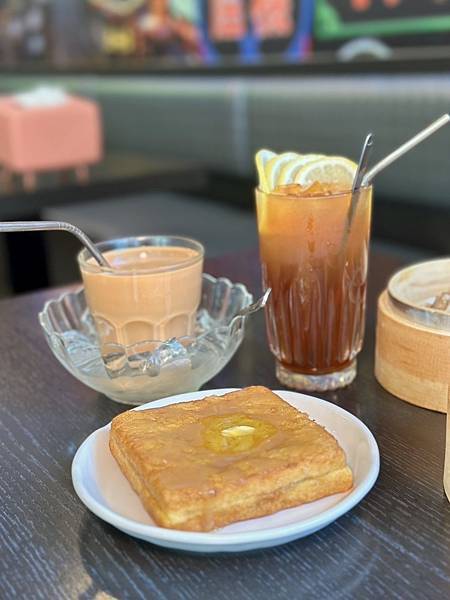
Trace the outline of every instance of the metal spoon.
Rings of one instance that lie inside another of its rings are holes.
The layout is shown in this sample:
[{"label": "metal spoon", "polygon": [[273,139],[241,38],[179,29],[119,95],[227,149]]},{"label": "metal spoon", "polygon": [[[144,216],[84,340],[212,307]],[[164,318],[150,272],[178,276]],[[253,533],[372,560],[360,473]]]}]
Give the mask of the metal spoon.
[{"label": "metal spoon", "polygon": [[62,230],[71,233],[77,237],[93,256],[100,266],[111,268],[110,264],[108,262],[100,252],[89,237],[77,227],[67,222],[49,221],[12,221],[10,222],[0,222],[0,232],[38,231]]},{"label": "metal spoon", "polygon": [[263,295],[255,302],[240,310],[235,316],[247,316],[254,313],[258,311],[265,306],[272,290],[271,288],[267,288]]}]

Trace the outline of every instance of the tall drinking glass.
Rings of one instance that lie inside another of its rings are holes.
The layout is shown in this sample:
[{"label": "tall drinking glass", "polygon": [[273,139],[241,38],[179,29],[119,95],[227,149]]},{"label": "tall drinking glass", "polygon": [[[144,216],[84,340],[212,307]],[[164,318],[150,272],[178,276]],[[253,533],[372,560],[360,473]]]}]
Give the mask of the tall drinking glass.
[{"label": "tall drinking glass", "polygon": [[331,193],[327,195],[301,196],[256,190],[256,199],[263,286],[273,288],[266,310],[266,322],[270,349],[275,356],[277,377],[284,385],[297,389],[325,391],[349,385],[356,375],[356,357],[361,349],[364,335],[366,291],[371,212],[372,187],[361,189],[355,212],[349,227],[348,217],[351,193]]}]

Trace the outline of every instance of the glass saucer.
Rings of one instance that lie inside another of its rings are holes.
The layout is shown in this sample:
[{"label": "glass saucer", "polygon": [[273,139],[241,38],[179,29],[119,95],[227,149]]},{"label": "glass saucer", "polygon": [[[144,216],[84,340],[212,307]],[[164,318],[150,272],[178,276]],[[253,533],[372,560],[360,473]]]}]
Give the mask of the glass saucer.
[{"label": "glass saucer", "polygon": [[244,285],[203,274],[201,305],[197,313],[195,335],[164,341],[150,340],[129,346],[114,344],[104,346],[101,353],[92,316],[87,307],[83,289],[63,294],[60,298],[47,302],[38,317],[53,354],[69,372],[86,385],[116,401],[126,404],[138,405],[171,395],[198,390],[202,385],[221,371],[235,353],[243,339],[246,317],[237,316],[238,312],[252,302],[253,298]]}]

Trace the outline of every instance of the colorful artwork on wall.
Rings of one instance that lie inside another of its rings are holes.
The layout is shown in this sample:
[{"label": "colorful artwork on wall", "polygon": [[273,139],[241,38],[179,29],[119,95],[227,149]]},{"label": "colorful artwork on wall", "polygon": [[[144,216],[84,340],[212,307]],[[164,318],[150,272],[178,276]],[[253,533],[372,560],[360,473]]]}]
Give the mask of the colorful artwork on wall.
[{"label": "colorful artwork on wall", "polygon": [[363,56],[386,59],[390,58],[398,46],[416,48],[427,46],[450,46],[450,0],[315,0],[315,17],[314,34],[316,50],[337,48],[341,58],[349,60]]},{"label": "colorful artwork on wall", "polygon": [[275,59],[282,62],[291,61],[300,61],[307,56],[311,48],[311,40],[314,0],[208,0],[204,6],[204,21],[206,28],[205,40],[208,51],[207,56],[210,62],[229,61],[234,58],[244,63],[263,63]]},{"label": "colorful artwork on wall", "polygon": [[0,56],[4,62],[18,60],[32,62],[43,60],[50,60],[52,49],[51,45],[50,0],[2,0],[0,4]]},{"label": "colorful artwork on wall", "polygon": [[246,64],[276,65],[301,62],[314,53],[337,51],[339,59],[350,60],[363,56],[387,59],[398,46],[440,45],[450,48],[450,0],[0,0],[0,67],[41,65],[66,69],[115,68],[138,67],[144,69],[178,66],[220,65],[235,66]]},{"label": "colorful artwork on wall", "polygon": [[326,39],[347,38],[358,36],[378,36],[427,33],[435,32],[450,31],[450,0],[316,0],[316,24],[315,33],[318,38]]},{"label": "colorful artwork on wall", "polygon": [[198,64],[263,62],[268,59],[301,61],[310,49],[314,0],[70,0],[0,0],[0,59],[3,64],[13,64],[34,59],[63,66],[81,66],[106,60],[112,68],[117,61],[140,61],[150,66],[177,63],[192,65]]}]

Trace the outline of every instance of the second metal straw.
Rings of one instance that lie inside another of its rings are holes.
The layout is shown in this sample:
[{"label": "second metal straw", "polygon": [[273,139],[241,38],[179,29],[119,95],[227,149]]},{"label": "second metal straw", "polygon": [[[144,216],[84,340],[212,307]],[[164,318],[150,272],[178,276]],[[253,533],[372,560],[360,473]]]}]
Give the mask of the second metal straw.
[{"label": "second metal straw", "polygon": [[442,116],[412,138],[388,155],[369,170],[363,179],[362,184],[363,187],[368,186],[376,175],[403,155],[423,141],[449,122],[450,118],[449,114],[444,114]]}]

